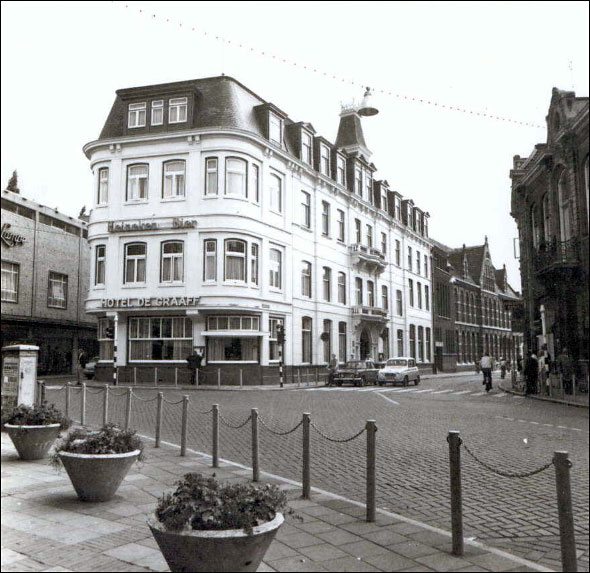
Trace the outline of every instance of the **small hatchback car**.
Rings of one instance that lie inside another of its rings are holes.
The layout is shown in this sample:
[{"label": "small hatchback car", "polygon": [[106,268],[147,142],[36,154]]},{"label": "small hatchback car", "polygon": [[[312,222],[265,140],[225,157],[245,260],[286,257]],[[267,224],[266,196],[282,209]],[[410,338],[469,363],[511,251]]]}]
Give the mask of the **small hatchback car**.
[{"label": "small hatchback car", "polygon": [[413,381],[416,386],[420,381],[420,374],[414,358],[404,357],[387,359],[384,367],[378,372],[378,383],[381,387],[387,383],[400,384],[407,387],[409,383]]}]

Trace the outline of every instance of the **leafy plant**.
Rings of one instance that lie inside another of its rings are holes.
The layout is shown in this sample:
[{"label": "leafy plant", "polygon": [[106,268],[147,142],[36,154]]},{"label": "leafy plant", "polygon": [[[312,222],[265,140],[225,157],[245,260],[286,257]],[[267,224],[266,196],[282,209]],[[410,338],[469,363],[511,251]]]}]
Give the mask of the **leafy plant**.
[{"label": "leafy plant", "polygon": [[289,515],[295,514],[287,505],[287,495],[275,485],[233,484],[222,485],[213,477],[209,478],[197,473],[187,473],[177,484],[176,492],[165,494],[159,498],[155,516],[167,530],[173,531],[242,529],[251,536],[254,527],[272,520],[279,511]]},{"label": "leafy plant", "polygon": [[132,430],[124,430],[120,428],[115,424],[110,423],[97,431],[93,431],[86,428],[79,428],[75,429],[57,443],[51,458],[51,463],[58,468],[62,464],[59,456],[59,452],[66,452],[84,454],[107,454],[128,453],[136,450],[140,450],[140,454],[137,459],[141,461],[144,457],[143,450],[144,446],[142,440],[136,435],[136,431]]},{"label": "leafy plant", "polygon": [[3,409],[2,414],[2,425],[6,424],[17,425],[37,425],[60,424],[61,429],[64,430],[70,427],[71,423],[54,404],[50,404],[43,402],[42,404],[33,406],[19,405],[7,410]]}]

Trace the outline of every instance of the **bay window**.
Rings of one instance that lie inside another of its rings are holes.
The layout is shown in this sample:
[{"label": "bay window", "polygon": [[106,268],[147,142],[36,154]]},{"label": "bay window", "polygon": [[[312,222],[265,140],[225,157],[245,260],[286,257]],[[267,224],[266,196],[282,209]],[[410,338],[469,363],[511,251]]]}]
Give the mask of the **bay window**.
[{"label": "bay window", "polygon": [[205,196],[212,196],[218,194],[218,159],[214,157],[205,159]]},{"label": "bay window", "polygon": [[211,282],[217,280],[217,241],[213,239],[204,240],[204,267],[203,280],[206,282],[210,281]]},{"label": "bay window", "polygon": [[258,285],[259,279],[259,245],[255,243],[251,243],[251,282],[256,285]]},{"label": "bay window", "polygon": [[245,198],[247,197],[247,164],[245,160],[234,158],[226,158],[226,173],[225,194],[231,196]]},{"label": "bay window", "polygon": [[108,201],[109,170],[107,167],[103,167],[98,170],[98,182],[97,205],[105,205]]},{"label": "bay window", "polygon": [[106,254],[106,245],[97,245],[95,249],[95,279],[94,284],[98,286],[99,285],[105,285],[105,276]]},{"label": "bay window", "polygon": [[127,186],[126,201],[135,201],[146,200],[148,196],[148,186],[149,168],[147,164],[137,164],[133,165],[129,165],[127,169]]},{"label": "bay window", "polygon": [[225,265],[224,280],[229,281],[237,281],[246,282],[246,242],[238,239],[227,239],[225,242]]}]

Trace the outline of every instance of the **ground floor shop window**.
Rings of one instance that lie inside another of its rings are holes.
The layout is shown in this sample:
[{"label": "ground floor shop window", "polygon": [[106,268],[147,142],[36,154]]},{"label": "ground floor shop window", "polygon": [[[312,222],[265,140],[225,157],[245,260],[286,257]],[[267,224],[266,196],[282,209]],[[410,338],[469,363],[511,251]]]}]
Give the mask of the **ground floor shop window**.
[{"label": "ground floor shop window", "polygon": [[192,328],[192,320],[184,317],[147,317],[143,318],[132,318],[129,322],[129,361],[184,361],[191,352],[193,347]]},{"label": "ground floor shop window", "polygon": [[236,361],[247,362],[259,362],[259,337],[244,338],[236,337],[211,337],[208,339],[207,352],[207,358],[209,363],[214,362]]}]

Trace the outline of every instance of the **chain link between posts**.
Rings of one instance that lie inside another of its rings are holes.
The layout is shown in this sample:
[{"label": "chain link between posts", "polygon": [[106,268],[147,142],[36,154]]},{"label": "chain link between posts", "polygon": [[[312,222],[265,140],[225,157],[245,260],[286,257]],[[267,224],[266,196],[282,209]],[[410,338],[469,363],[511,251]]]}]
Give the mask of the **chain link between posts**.
[{"label": "chain link between posts", "polygon": [[310,423],[311,427],[321,436],[325,439],[331,442],[338,443],[347,443],[353,441],[359,437],[365,432],[366,428],[362,428],[359,432],[354,435],[350,437],[341,439],[339,438],[333,438],[327,435],[318,427],[311,420]]},{"label": "chain link between posts", "polygon": [[86,390],[87,393],[97,395],[95,394],[100,394],[104,393],[105,389],[103,388],[94,389],[90,388],[87,387]]},{"label": "chain link between posts", "polygon": [[237,424],[239,425],[234,425],[231,423],[220,414],[219,415],[219,420],[225,425],[230,428],[235,429],[240,429],[243,427],[251,420],[252,417],[251,413],[242,423]]},{"label": "chain link between posts", "polygon": [[527,478],[541,473],[549,468],[553,465],[553,460],[542,466],[532,471],[519,473],[520,472],[507,472],[494,468],[477,457],[461,439],[460,444],[475,461],[493,473],[502,477],[511,478]]},{"label": "chain link between posts", "polygon": [[275,430],[268,425],[260,416],[259,421],[261,425],[274,435],[281,436],[286,436],[296,431],[303,423],[303,419],[295,426],[291,429],[286,431],[281,431]]},{"label": "chain link between posts", "polygon": [[133,397],[143,402],[150,403],[148,402],[152,402],[158,399],[158,397],[157,395],[152,398],[144,398],[138,395],[134,392],[132,390],[131,394]]},{"label": "chain link between posts", "polygon": [[182,403],[184,400],[184,398],[179,399],[181,400],[173,401],[168,400],[164,397],[162,398],[163,402],[164,402],[171,405],[176,405]]},{"label": "chain link between posts", "polygon": [[120,393],[118,393],[112,389],[109,389],[109,393],[111,396],[115,396],[118,397],[127,395],[127,390],[124,390]]}]

